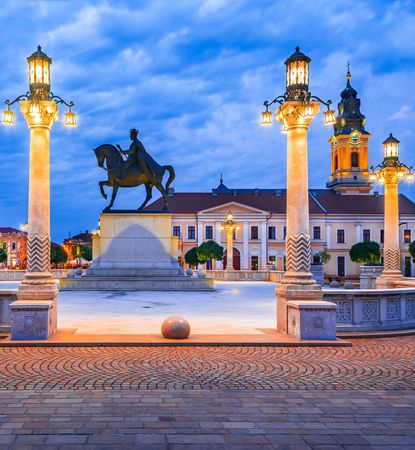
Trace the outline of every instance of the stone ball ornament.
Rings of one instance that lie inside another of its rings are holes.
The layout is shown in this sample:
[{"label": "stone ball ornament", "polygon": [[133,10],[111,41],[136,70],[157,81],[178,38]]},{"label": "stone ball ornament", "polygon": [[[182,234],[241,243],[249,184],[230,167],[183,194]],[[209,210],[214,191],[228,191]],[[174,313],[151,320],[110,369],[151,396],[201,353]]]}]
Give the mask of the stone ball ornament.
[{"label": "stone ball ornament", "polygon": [[190,326],[188,321],[182,317],[178,316],[171,316],[166,319],[163,323],[161,329],[162,334],[164,338],[171,339],[188,339],[190,332]]}]

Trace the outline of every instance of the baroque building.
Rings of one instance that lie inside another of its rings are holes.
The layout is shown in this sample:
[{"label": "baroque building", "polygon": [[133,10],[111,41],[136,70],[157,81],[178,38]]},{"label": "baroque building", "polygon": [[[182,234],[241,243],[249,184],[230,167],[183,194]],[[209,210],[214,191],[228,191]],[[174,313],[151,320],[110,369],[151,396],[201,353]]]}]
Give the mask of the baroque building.
[{"label": "baroque building", "polygon": [[[384,238],[383,226],[384,218],[384,197],[372,189],[369,179],[369,142],[370,134],[365,127],[365,117],[360,110],[361,103],[356,91],[351,85],[351,75],[348,69],[346,77],[346,87],[341,93],[341,99],[338,105],[338,113],[332,136],[329,141],[331,148],[331,173],[325,189],[309,189],[310,232],[313,255],[326,248],[332,259],[323,267],[327,276],[345,278],[359,276],[359,265],[350,260],[349,253],[351,246],[356,243],[368,240],[376,241],[382,246]],[[170,189],[169,210],[173,215],[173,225],[172,234],[179,237],[179,254],[183,260],[186,251],[211,238],[226,248],[226,234],[221,228],[226,219],[227,211],[232,210],[237,228],[234,238],[234,269],[239,270],[265,270],[268,265],[273,265],[279,270],[283,270],[285,263],[286,189],[240,189],[228,188],[221,177],[220,184],[210,192],[184,192],[176,193]],[[406,276],[413,276],[413,263],[408,251],[408,245],[415,237],[415,204],[402,193],[399,197],[400,223],[401,269]],[[206,268],[220,270],[224,268],[222,262],[213,262],[206,263]],[[160,210],[163,204],[160,198],[148,206],[147,210]]]}]

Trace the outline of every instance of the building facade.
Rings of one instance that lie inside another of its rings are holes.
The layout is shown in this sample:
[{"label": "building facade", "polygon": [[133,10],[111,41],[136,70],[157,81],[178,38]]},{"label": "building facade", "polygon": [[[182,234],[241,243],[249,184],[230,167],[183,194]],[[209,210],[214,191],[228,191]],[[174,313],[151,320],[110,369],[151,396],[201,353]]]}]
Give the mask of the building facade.
[{"label": "building facade", "polygon": [[[383,245],[384,197],[373,191],[369,178],[369,139],[371,135],[365,128],[366,117],[360,112],[360,100],[355,89],[351,85],[351,75],[348,69],[346,77],[346,86],[341,95],[333,134],[329,141],[331,148],[331,172],[326,189],[309,189],[310,236],[313,256],[325,248],[332,258],[324,267],[327,276],[345,278],[359,276],[359,265],[350,261],[349,252],[353,244],[371,239]],[[237,228],[234,238],[234,269],[239,270],[261,270],[271,263],[279,270],[284,270],[286,221],[286,191],[282,189],[229,189],[221,179],[218,187],[210,192],[198,193],[180,193],[170,192],[169,210],[173,215],[173,235],[179,236],[179,255],[183,256],[188,250],[211,238],[226,248],[226,233],[221,228],[225,221],[227,212],[232,210]],[[411,258],[408,251],[408,245],[415,237],[415,204],[404,195],[399,195],[400,219],[401,267],[405,276],[412,276],[414,272]],[[223,262],[207,262],[207,269],[223,269]],[[147,210],[160,210],[163,202],[159,199],[149,206]]]},{"label": "building facade", "polygon": [[0,246],[7,251],[7,259],[4,264],[4,268],[13,269],[18,268],[22,269],[26,268],[27,252],[27,233],[18,229],[10,227],[0,227]]}]

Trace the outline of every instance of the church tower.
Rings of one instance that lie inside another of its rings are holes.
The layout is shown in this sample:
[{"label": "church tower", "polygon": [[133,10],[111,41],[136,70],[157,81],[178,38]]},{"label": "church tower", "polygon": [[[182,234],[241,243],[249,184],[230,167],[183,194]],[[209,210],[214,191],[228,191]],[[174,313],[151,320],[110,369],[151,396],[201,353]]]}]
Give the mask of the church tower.
[{"label": "church tower", "polygon": [[366,118],[360,111],[360,100],[357,96],[357,91],[352,87],[350,82],[351,76],[349,66],[346,77],[347,81],[346,87],[341,93],[341,100],[338,105],[338,111],[337,120],[334,126],[334,133],[329,142],[331,146],[331,175],[327,187],[344,194],[352,194],[369,193],[372,187],[369,181],[368,152],[368,139],[372,136],[364,128]]}]

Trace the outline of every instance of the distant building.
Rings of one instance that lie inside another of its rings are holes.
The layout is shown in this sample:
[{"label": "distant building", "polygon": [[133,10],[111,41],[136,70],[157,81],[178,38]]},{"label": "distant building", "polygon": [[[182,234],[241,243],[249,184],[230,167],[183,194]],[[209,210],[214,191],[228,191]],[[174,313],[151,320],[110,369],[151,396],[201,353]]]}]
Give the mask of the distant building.
[{"label": "distant building", "polygon": [[0,246],[5,249],[7,253],[7,257],[6,268],[26,268],[27,252],[27,233],[18,229],[11,227],[0,227]]},{"label": "distant building", "polygon": [[69,257],[72,259],[77,257],[77,248],[81,246],[86,247],[90,247],[92,250],[92,233],[87,230],[86,231],[70,237],[64,240],[63,246]]},{"label": "distant building", "polygon": [[[329,141],[331,145],[331,172],[326,189],[309,189],[310,230],[312,255],[326,248],[332,259],[324,267],[326,275],[344,277],[359,276],[359,265],[349,259],[349,250],[353,244],[370,239],[383,245],[384,197],[375,192],[371,193],[372,187],[369,181],[368,142],[370,135],[364,127],[366,118],[360,111],[360,100],[350,82],[351,76],[348,70],[346,88],[342,91],[338,109],[337,122],[334,126],[334,133]],[[234,189],[226,187],[222,178],[218,187],[210,192],[192,193],[175,193],[171,189],[169,201],[169,210],[173,215],[173,234],[180,237],[179,251],[182,256],[191,248],[211,238],[226,248],[226,233],[220,229],[226,218],[226,214],[230,209],[234,214],[234,221],[239,227],[235,234],[234,245],[234,269],[261,270],[268,264],[275,264],[278,270],[284,269],[286,224],[286,189]],[[400,217],[401,264],[404,275],[409,276],[413,275],[413,264],[408,251],[408,244],[414,239],[415,227],[415,204],[404,195],[399,195]],[[159,210],[163,207],[160,199],[149,205],[148,210]],[[222,262],[207,262],[207,268],[223,269]]]}]

